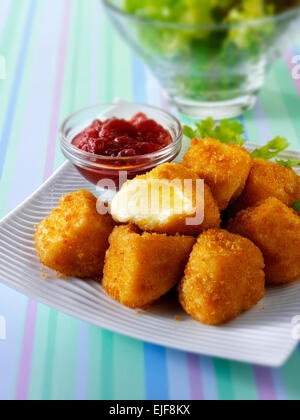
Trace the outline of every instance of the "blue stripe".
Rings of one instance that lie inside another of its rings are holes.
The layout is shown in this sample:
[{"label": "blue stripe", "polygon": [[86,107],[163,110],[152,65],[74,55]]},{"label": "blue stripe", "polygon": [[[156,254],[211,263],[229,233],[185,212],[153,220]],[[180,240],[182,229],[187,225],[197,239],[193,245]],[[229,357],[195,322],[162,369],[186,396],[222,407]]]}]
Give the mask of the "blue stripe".
[{"label": "blue stripe", "polygon": [[244,137],[248,143],[249,139],[249,135],[247,129],[245,120],[244,116],[240,116],[239,118],[239,122],[243,125],[244,129]]},{"label": "blue stripe", "polygon": [[10,99],[6,116],[3,128],[0,143],[0,179],[1,179],[9,140],[16,109],[20,87],[22,79],[22,76],[26,58],[29,40],[35,12],[37,0],[31,0],[29,9],[26,21],[24,32],[20,49],[18,61],[16,67],[16,71],[12,87],[12,93]]},{"label": "blue stripe", "polygon": [[145,380],[146,398],[148,400],[169,400],[168,385],[168,378],[166,358],[166,349],[162,347],[146,343],[145,342],[144,347]]},{"label": "blue stripe", "polygon": [[202,377],[203,383],[203,387],[204,399],[207,400],[218,400],[218,390],[217,385],[214,365],[213,360],[212,358],[204,356],[200,356],[199,358]]},{"label": "blue stripe", "polygon": [[187,357],[186,353],[179,351],[168,349],[167,352],[167,364],[168,368],[169,388],[169,392],[170,400],[190,400],[190,388],[188,372],[187,361]]},{"label": "blue stripe", "polygon": [[289,399],[285,384],[283,378],[281,369],[272,369],[272,375],[274,383],[276,393],[278,397],[278,399],[284,401]]}]

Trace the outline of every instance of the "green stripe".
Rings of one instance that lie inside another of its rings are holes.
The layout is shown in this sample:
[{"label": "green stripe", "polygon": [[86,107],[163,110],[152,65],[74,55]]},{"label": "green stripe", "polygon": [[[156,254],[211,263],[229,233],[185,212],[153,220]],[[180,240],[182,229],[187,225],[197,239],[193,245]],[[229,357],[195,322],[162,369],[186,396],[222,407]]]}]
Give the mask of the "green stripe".
[{"label": "green stripe", "polygon": [[145,400],[144,359],[143,343],[120,335],[115,335],[114,375],[114,395],[116,400],[129,400],[134,399],[141,400]]},{"label": "green stripe", "polygon": [[[261,99],[267,120],[274,137],[280,135],[287,138],[293,147],[297,147],[298,143],[297,135],[290,119],[281,91],[281,87],[278,83],[275,75],[280,71],[281,64],[280,62],[275,65],[274,70],[270,73],[265,86],[261,93]],[[285,72],[284,84],[282,86],[284,90],[286,85],[290,76]]]},{"label": "green stripe", "polygon": [[[57,312],[57,322],[55,334],[55,344],[53,360],[53,365],[51,395],[51,400],[74,400],[76,397],[77,360],[78,354],[79,321],[69,316]],[[47,380],[47,375],[45,375],[45,380]]]},{"label": "green stripe", "polygon": [[114,342],[115,334],[109,331],[102,330],[101,345],[101,365],[99,374],[101,377],[101,391],[100,396],[101,400],[110,400],[114,399],[114,383],[113,370],[114,348]]},{"label": "green stripe", "polygon": [[253,367],[249,365],[240,363],[232,363],[231,368],[233,385],[233,389],[234,395],[236,400],[242,401],[247,400],[258,400],[258,395],[257,393],[255,380],[254,376]]},{"label": "green stripe", "polygon": [[255,118],[253,110],[248,110],[244,115],[245,124],[247,132],[249,138],[249,142],[259,144],[263,143],[259,133],[257,122],[256,118]]},{"label": "green stripe", "polygon": [[[287,119],[294,129],[293,132],[293,136],[287,138],[291,144],[291,147],[295,149],[299,149],[300,143],[300,120],[299,116],[300,102],[299,98],[297,94],[295,94],[295,85],[290,74],[287,66],[285,61],[281,60],[276,67],[275,71],[275,75],[277,83],[276,84],[282,98],[284,104],[286,108],[288,114]],[[280,130],[284,133],[285,132],[286,124],[284,124],[284,129]]]},{"label": "green stripe", "polygon": [[89,326],[89,338],[88,347],[89,351],[88,362],[88,397],[87,395],[88,400],[97,400],[100,398],[101,390],[101,378],[99,373],[101,370],[101,352],[100,348],[101,344],[101,329],[94,326]]},{"label": "green stripe", "polygon": [[123,99],[131,101],[133,97],[132,72],[132,53],[127,44],[120,36],[118,32],[115,29],[113,33],[114,55],[114,61],[115,65],[112,67],[114,70],[114,92],[115,96],[119,96]]},{"label": "green stripe", "polygon": [[[90,96],[90,69],[92,61],[92,55],[93,53],[91,48],[92,44],[92,31],[84,30],[80,30],[80,39],[78,40],[79,44],[74,47],[78,50],[77,57],[77,64],[76,62],[77,70],[76,95],[74,103],[75,111],[81,108],[89,106]],[[81,14],[80,24],[82,28],[88,28],[90,23],[92,20],[92,10],[93,2],[80,2],[85,5],[81,11],[82,15]]]},{"label": "green stripe", "polygon": [[218,393],[220,400],[234,400],[235,398],[233,387],[232,375],[231,368],[231,362],[225,360],[219,359],[214,359],[214,365],[216,374]]},{"label": "green stripe", "polygon": [[106,16],[102,11],[101,20],[101,39],[106,41],[101,43],[101,47],[100,56],[102,72],[99,76],[100,78],[100,96],[101,102],[112,102],[115,98],[114,73],[112,70],[114,67],[114,53],[113,55],[114,46],[113,39],[114,41],[113,32],[114,30],[111,25]]},{"label": "green stripe", "polygon": [[114,397],[114,383],[113,370],[114,348],[114,334],[94,326],[90,326],[89,331],[89,350],[88,373],[88,400],[112,400]]},{"label": "green stripe", "polygon": [[297,349],[289,360],[286,364],[282,369],[282,372],[288,395],[290,400],[300,400],[300,359],[299,350]]}]

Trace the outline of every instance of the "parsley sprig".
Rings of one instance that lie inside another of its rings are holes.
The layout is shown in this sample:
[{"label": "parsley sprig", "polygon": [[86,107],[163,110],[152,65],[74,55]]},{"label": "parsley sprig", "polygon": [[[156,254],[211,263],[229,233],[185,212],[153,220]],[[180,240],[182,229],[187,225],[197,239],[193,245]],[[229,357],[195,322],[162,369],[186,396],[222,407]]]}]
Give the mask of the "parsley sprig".
[{"label": "parsley sprig", "polygon": [[[185,136],[191,139],[195,138],[200,139],[208,137],[214,138],[223,143],[227,143],[236,144],[242,147],[246,142],[244,136],[245,132],[242,124],[235,120],[223,120],[218,124],[210,117],[198,123],[195,124],[195,128],[185,125],[183,129]],[[253,151],[251,156],[254,158],[261,158],[265,160],[275,159],[279,154],[287,149],[290,145],[288,141],[282,137],[278,136],[264,146]],[[282,159],[277,159],[276,163],[282,166],[291,168],[300,167],[300,160]]]}]

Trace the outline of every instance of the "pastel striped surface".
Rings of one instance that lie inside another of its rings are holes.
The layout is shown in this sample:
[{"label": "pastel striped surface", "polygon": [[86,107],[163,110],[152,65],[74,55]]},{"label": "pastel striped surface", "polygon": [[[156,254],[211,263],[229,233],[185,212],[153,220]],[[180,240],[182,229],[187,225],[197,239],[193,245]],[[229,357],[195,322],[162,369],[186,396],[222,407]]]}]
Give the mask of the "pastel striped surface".
[{"label": "pastel striped surface", "polygon": [[[0,82],[0,218],[34,191],[64,161],[57,143],[57,126],[69,113],[92,103],[110,101],[117,97],[166,107],[160,87],[143,65],[114,31],[97,0],[23,0],[18,2],[11,0],[0,0],[0,54],[6,58],[7,79]],[[7,341],[0,341],[0,399],[11,399],[203,399],[211,400],[222,399],[300,399],[300,363],[299,348],[283,369],[270,369],[192,355],[147,344],[108,332],[69,317],[32,301],[0,285],[0,315],[5,317],[7,324]],[[300,41],[274,67],[270,73],[256,108],[242,117],[250,141],[263,143],[277,134],[287,136],[294,149],[299,148],[300,121],[299,116],[300,81],[291,78],[292,56],[299,55]]]}]

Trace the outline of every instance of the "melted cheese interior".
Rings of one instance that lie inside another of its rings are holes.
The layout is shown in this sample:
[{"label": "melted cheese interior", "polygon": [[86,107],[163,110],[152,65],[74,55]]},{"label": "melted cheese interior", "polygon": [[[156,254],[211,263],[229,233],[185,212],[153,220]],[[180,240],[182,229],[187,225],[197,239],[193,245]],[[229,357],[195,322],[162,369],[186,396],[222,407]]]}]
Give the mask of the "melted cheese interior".
[{"label": "melted cheese interior", "polygon": [[167,223],[169,219],[176,215],[181,215],[188,216],[192,215],[195,211],[193,204],[192,188],[184,188],[182,181],[178,180],[173,181],[154,179],[136,179],[124,185],[120,191],[114,198],[111,205],[111,214],[115,221],[122,223],[145,221],[150,225]]}]

